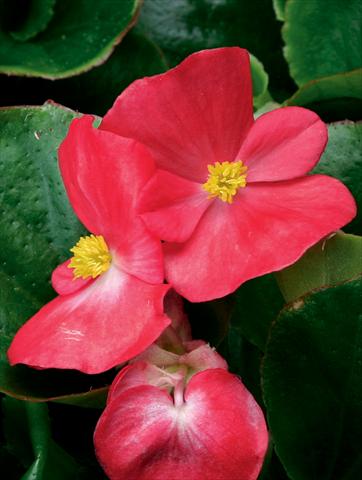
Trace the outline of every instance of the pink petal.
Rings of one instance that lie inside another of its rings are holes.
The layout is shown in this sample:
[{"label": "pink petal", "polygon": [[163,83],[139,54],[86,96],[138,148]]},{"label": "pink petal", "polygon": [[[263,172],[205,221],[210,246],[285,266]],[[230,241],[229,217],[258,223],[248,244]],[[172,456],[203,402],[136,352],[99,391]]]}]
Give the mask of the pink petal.
[{"label": "pink petal", "polygon": [[192,337],[191,331],[191,327],[186,314],[184,310],[184,303],[182,297],[177,294],[175,290],[171,289],[167,294],[165,298],[164,304],[165,312],[171,320],[171,326],[167,328],[173,328],[182,342],[191,341]]},{"label": "pink petal", "polygon": [[139,217],[134,216],[132,220],[132,226],[129,225],[122,230],[118,230],[119,238],[112,237],[109,241],[109,245],[117,244],[116,259],[122,270],[136,277],[141,280],[149,283],[158,284],[162,283],[164,279],[164,269],[162,249],[160,240],[153,235],[145,226]]},{"label": "pink petal", "polygon": [[189,56],[179,65],[166,73],[135,81],[120,95],[111,109],[104,118],[100,128],[141,141],[150,149],[159,167],[194,181],[204,182],[207,175],[207,164],[234,160],[244,138],[253,122],[252,91],[249,57],[247,51],[236,47],[201,51]]},{"label": "pink petal", "polygon": [[247,178],[248,182],[271,181],[292,179],[308,173],[318,161],[326,145],[328,138],[328,132],[326,126],[314,112],[300,107],[285,107],[267,113],[259,117],[253,125],[236,158],[243,161],[249,168]]},{"label": "pink petal", "polygon": [[186,350],[186,352],[191,352],[196,349],[205,345],[207,343],[203,340],[188,340],[183,343],[184,347]]},{"label": "pink petal", "polygon": [[[199,345],[195,348],[180,357],[179,362],[180,364],[184,364],[196,371],[200,371],[208,369],[221,368],[227,370],[228,368],[227,362],[209,345],[202,341],[203,345]],[[188,342],[187,345],[189,346],[192,342]]]},{"label": "pink petal", "polygon": [[163,240],[175,242],[183,242],[188,239],[191,235],[204,212],[211,204],[206,191],[203,191],[200,184],[182,178],[162,170],[158,170],[148,183],[142,193],[140,201],[140,208],[141,216],[150,231]]},{"label": "pink petal", "polygon": [[152,386],[140,386],[126,390],[109,402],[97,425],[94,438],[97,456],[110,479],[115,480],[125,479],[130,480],[229,480],[234,479],[255,480],[259,474],[268,443],[268,435],[264,418],[261,410],[251,395],[237,377],[221,369],[210,369],[195,375],[187,386],[184,405],[176,407],[168,393]]},{"label": "pink petal", "polygon": [[68,134],[59,149],[60,168],[69,199],[77,215],[90,232],[97,235],[103,235],[110,249],[117,252],[122,269],[149,283],[162,283],[163,277],[162,256],[160,242],[146,230],[141,219],[137,215],[139,193],[154,172],[154,163],[146,149],[136,142],[92,127],[93,117],[87,115],[72,122]]},{"label": "pink petal", "polygon": [[91,278],[85,280],[81,278],[75,278],[73,273],[73,269],[67,267],[71,260],[69,259],[58,266],[52,273],[51,282],[54,289],[59,295],[67,295],[75,292],[92,282]]},{"label": "pink petal", "polygon": [[162,381],[165,376],[165,372],[156,366],[142,360],[135,363],[130,364],[123,368],[115,378],[109,390],[107,401],[107,405],[114,400],[124,392],[129,389],[147,385],[160,387],[161,386],[167,386]]},{"label": "pink petal", "polygon": [[[170,366],[185,365],[191,369],[194,373],[211,368],[219,368],[228,369],[227,362],[218,354],[216,350],[211,347],[203,341],[194,340],[194,341],[185,342],[183,347],[187,349],[187,353],[181,353],[177,354],[162,348],[158,344],[153,344],[135,358],[132,362],[145,362],[161,368],[169,367]],[[170,347],[175,347],[172,343]]]},{"label": "pink petal", "polygon": [[[145,351],[140,353],[133,361],[144,361],[157,366],[164,367],[173,365],[177,365],[179,361],[179,355],[163,348],[158,345],[157,343],[150,345]],[[165,331],[167,331],[169,327],[161,334],[163,335]]]},{"label": "pink petal", "polygon": [[46,305],[17,332],[8,352],[9,361],[12,365],[20,363],[39,368],[77,369],[86,373],[98,373],[109,369],[135,356],[151,344],[169,324],[170,320],[163,313],[163,299],[169,287],[165,285],[150,285],[120,271],[115,267],[111,267],[108,271],[87,287],[65,296],[59,296]]},{"label": "pink petal", "polygon": [[355,203],[350,193],[342,183],[330,177],[319,175],[314,175],[283,182],[250,184],[238,195],[232,205],[215,202],[202,218],[191,238],[182,245],[169,243],[164,244],[166,276],[177,292],[191,301],[200,302],[224,296],[232,292],[245,281],[264,274],[281,269],[293,263],[310,247],[325,236],[347,224],[354,217],[356,210]]}]

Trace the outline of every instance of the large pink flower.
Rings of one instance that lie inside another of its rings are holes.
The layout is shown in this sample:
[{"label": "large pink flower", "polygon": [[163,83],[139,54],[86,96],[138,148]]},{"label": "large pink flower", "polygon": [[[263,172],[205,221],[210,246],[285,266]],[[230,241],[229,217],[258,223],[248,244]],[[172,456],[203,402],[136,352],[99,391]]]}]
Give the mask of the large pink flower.
[{"label": "large pink flower", "polygon": [[53,273],[52,283],[59,296],[46,305],[18,331],[7,353],[11,364],[21,363],[40,368],[72,368],[88,373],[102,372],[137,355],[155,340],[171,321],[163,312],[163,298],[169,287],[163,284],[162,250],[159,240],[147,231],[137,213],[139,193],[154,172],[154,163],[146,149],[135,141],[92,128],[93,116],[84,116],[72,122],[68,135],[60,147],[59,154],[60,168],[69,199],[76,214],[92,235],[82,238],[73,249],[74,257],[58,267]]},{"label": "large pink flower", "polygon": [[322,175],[306,176],[318,161],[327,141],[327,128],[315,113],[299,107],[282,108],[253,119],[252,92],[248,52],[236,47],[204,51],[191,55],[177,67],[164,74],[136,81],[123,92],[102,121],[101,128],[140,141],[147,146],[155,158],[158,170],[148,183],[143,193],[143,218],[149,230],[166,242],[164,246],[166,278],[180,294],[192,301],[203,301],[226,295],[247,280],[285,267],[293,263],[314,243],[349,222],[355,214],[355,203],[350,193],[338,180]]}]

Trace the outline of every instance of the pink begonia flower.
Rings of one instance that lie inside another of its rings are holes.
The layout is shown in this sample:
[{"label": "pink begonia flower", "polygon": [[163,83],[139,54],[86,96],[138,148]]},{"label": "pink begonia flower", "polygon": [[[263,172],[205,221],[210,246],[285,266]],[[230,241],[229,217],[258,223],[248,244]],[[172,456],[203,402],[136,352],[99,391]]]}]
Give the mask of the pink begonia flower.
[{"label": "pink begonia flower", "polygon": [[[109,478],[115,480],[255,480],[260,472],[268,443],[268,435],[263,413],[252,396],[237,377],[227,372],[227,364],[217,352],[201,341],[193,341],[182,326],[188,321],[179,317],[162,335],[157,346],[153,345],[119,373],[110,389],[106,408],[97,424],[94,439],[97,456]],[[169,344],[171,329],[179,339],[172,350],[178,350],[181,344],[187,349],[181,354],[164,350],[161,345]]]},{"label": "pink begonia flower", "polygon": [[10,364],[20,363],[39,368],[60,368],[75,369],[88,373],[102,372],[135,356],[151,344],[170,323],[170,319],[164,314],[163,299],[169,287],[163,284],[163,262],[160,241],[147,231],[137,213],[139,192],[154,173],[154,162],[145,148],[135,141],[93,128],[93,116],[84,116],[73,121],[68,133],[59,150],[60,169],[68,196],[74,210],[80,220],[92,234],[82,238],[72,250],[74,257],[61,265],[53,272],[52,283],[59,296],[46,305],[18,331],[8,351]]},{"label": "pink begonia flower", "polygon": [[143,192],[142,217],[150,231],[166,242],[164,248],[166,278],[181,295],[194,302],[210,300],[230,293],[247,280],[285,267],[295,262],[305,251],[319,240],[349,222],[355,216],[355,202],[346,187],[339,181],[324,175],[307,175],[319,160],[327,142],[327,127],[314,112],[298,107],[280,108],[253,120],[252,86],[248,52],[242,49],[234,47],[201,51],[190,56],[179,65],[166,73],[135,81],[118,98],[101,123],[101,129],[138,140],[148,147],[155,159],[158,169]]}]

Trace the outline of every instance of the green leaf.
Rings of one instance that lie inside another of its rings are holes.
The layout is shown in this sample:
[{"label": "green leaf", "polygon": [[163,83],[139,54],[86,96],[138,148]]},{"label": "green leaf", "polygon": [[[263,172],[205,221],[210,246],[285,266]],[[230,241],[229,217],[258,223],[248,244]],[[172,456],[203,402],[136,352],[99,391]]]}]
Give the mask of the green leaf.
[{"label": "green leaf", "polygon": [[263,107],[258,108],[254,113],[254,119],[256,119],[260,116],[264,114],[279,108],[281,107],[281,104],[278,103],[273,101],[268,101],[261,106]]},{"label": "green leaf", "polygon": [[287,302],[293,301],[311,291],[317,288],[335,285],[349,280],[362,274],[362,237],[337,232],[336,234],[329,238],[321,241],[306,252],[301,259],[291,266],[275,274],[280,288]]},{"label": "green leaf", "polygon": [[[7,360],[6,351],[14,335],[20,326],[45,303],[56,295],[49,282],[52,270],[69,256],[69,250],[85,231],[76,218],[68,201],[58,168],[57,155],[58,146],[66,134],[70,121],[78,115],[60,106],[49,103],[41,107],[32,107],[0,109],[0,194],[2,209],[0,224],[0,362],[0,391],[22,398],[41,400],[52,398],[59,401],[90,404],[103,403],[106,386],[112,376],[88,376],[70,372],[36,371],[23,366],[10,367]],[[72,393],[77,395],[66,398]]]},{"label": "green leaf", "polygon": [[262,382],[271,433],[279,456],[291,479],[296,480],[329,480],[334,479],[353,480],[359,477],[362,465],[362,456],[360,439],[362,428],[362,384],[362,333],[361,296],[362,280],[358,279],[342,285],[319,291],[297,301],[281,313],[271,332],[263,364]]},{"label": "green leaf", "polygon": [[302,86],[290,99],[286,101],[286,105],[306,106],[317,102],[321,102],[339,98],[345,98],[362,99],[362,68],[348,72],[344,72],[310,81]]},{"label": "green leaf", "polygon": [[34,39],[24,42],[16,41],[6,28],[3,20],[0,31],[0,72],[17,75],[38,76],[51,79],[62,78],[78,74],[87,70],[105,61],[111,53],[114,47],[118,43],[133,24],[140,4],[140,0],[79,0],[75,2],[71,0],[63,0],[56,3],[53,17],[45,30]]},{"label": "green leaf", "polygon": [[266,91],[268,86],[268,75],[265,70],[262,64],[254,55],[250,55],[250,60],[252,73],[253,89],[253,96],[256,98],[263,95]]},{"label": "green leaf", "polygon": [[330,121],[343,120],[348,117],[351,120],[358,120],[361,118],[362,102],[362,69],[358,69],[350,72],[346,72],[310,81],[302,86],[292,97],[284,103],[289,106],[303,106],[312,109],[317,113],[326,121]]},{"label": "green leaf", "polygon": [[322,157],[313,172],[332,176],[338,178],[349,188],[355,199],[358,207],[356,218],[343,229],[347,232],[362,235],[362,122],[356,123],[346,121],[328,125],[328,129],[329,139],[327,147]]},{"label": "green leaf", "polygon": [[284,99],[287,94],[295,89],[288,75],[287,66],[282,54],[282,44],[279,24],[276,19],[270,0],[243,0],[174,0],[168,3],[165,9],[165,0],[145,0],[136,29],[143,31],[155,41],[165,53],[167,59],[171,66],[176,65],[188,55],[192,53],[203,49],[230,46],[239,46],[247,49],[261,61],[270,77],[270,87],[272,95]]},{"label": "green leaf", "polygon": [[23,480],[46,480],[50,478],[55,480],[74,479],[78,479],[79,467],[73,458],[69,455],[52,440],[49,421],[48,412],[46,404],[37,404],[15,400],[8,397],[2,400],[4,416],[4,432],[7,448],[12,454],[18,458],[27,470],[21,478]]},{"label": "green leaf", "polygon": [[285,303],[276,281],[273,275],[267,275],[251,280],[243,284],[235,293],[235,306],[231,320],[231,326],[239,329],[249,342],[255,345],[262,351],[264,351],[267,338],[271,323],[277,316]]},{"label": "green leaf", "polygon": [[284,17],[285,12],[285,8],[287,0],[273,0],[273,6],[275,11],[276,17],[278,20],[283,21],[285,20],[285,15]]},{"label": "green leaf", "polygon": [[362,3],[358,0],[351,0],[344,2],[325,0],[319,0],[304,2],[297,0],[287,0],[285,7],[285,23],[282,29],[282,33],[286,46],[284,52],[290,68],[291,75],[299,86],[315,79],[350,71],[362,67],[362,59],[361,55],[362,47],[361,21],[362,15]]},{"label": "green leaf", "polygon": [[268,102],[272,101],[272,98],[269,93],[268,90],[269,77],[264,68],[262,64],[254,55],[250,55],[250,60],[252,80],[253,90],[253,99],[254,109],[259,109]]},{"label": "green leaf", "polygon": [[[54,10],[55,0],[31,0],[29,4],[25,6],[25,18],[17,28],[17,29],[10,32],[11,36],[16,40],[21,41],[26,41],[34,37],[45,29],[53,16]],[[24,1],[20,5],[15,0],[14,4],[15,6],[24,8]],[[18,10],[17,13],[19,15]]]}]

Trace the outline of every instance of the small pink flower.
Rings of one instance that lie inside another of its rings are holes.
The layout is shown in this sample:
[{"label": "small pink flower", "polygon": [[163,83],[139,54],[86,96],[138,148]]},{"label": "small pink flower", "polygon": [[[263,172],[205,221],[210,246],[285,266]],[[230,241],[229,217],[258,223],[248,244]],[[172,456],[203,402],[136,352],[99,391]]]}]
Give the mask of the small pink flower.
[{"label": "small pink flower", "polygon": [[233,291],[246,280],[283,268],[293,263],[314,243],[349,222],[355,215],[356,207],[351,194],[338,180],[322,175],[307,175],[319,160],[327,141],[327,128],[315,113],[299,107],[280,108],[253,120],[252,91],[248,52],[236,47],[202,51],[190,56],[178,66],[164,74],[136,81],[123,92],[102,121],[101,129],[138,140],[147,146],[155,158],[158,169],[145,187],[140,207],[144,213],[142,217],[150,231],[166,242],[164,246],[166,278],[181,295],[192,301],[203,301],[223,296]]},{"label": "small pink flower", "polygon": [[146,149],[136,142],[92,127],[93,117],[84,116],[73,121],[68,134],[59,151],[59,164],[69,199],[76,214],[92,235],[82,238],[73,249],[74,257],[55,269],[52,278],[53,287],[60,295],[46,305],[18,331],[8,351],[10,364],[20,363],[39,368],[62,368],[77,369],[87,373],[96,373],[104,371],[133,357],[150,345],[171,322],[163,311],[163,298],[169,287],[163,284],[163,262],[160,242],[147,231],[137,214],[139,192],[154,173],[154,163]]},{"label": "small pink flower", "polygon": [[255,480],[260,472],[268,443],[268,435],[263,413],[251,395],[238,378],[226,371],[226,364],[218,354],[205,345],[210,350],[207,356],[219,356],[220,368],[193,369],[184,355],[185,363],[172,365],[161,368],[143,361],[139,361],[123,369],[116,378],[110,390],[107,405],[97,425],[94,437],[96,454],[110,480],[247,480]]},{"label": "small pink flower", "polygon": [[165,298],[165,308],[172,322],[157,341],[137,357],[117,375],[110,389],[106,408],[99,420],[94,437],[96,453],[110,480],[255,480],[259,474],[268,444],[268,435],[262,411],[238,378],[227,372],[227,363],[217,352],[204,342],[192,340],[190,327],[180,298],[171,290]]}]

